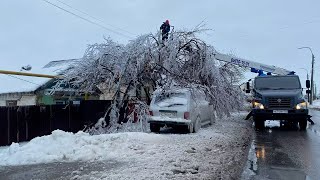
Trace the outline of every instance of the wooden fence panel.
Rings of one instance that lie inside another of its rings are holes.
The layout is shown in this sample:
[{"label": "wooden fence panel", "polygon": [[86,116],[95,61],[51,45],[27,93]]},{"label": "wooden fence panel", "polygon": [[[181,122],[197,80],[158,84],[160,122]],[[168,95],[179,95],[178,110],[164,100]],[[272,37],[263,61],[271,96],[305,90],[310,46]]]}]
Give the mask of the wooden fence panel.
[{"label": "wooden fence panel", "polygon": [[28,106],[6,107],[0,107],[0,146],[9,145],[13,142],[19,142],[28,141],[36,137],[51,134],[52,131],[59,129],[64,131],[73,132],[78,132],[79,130],[83,130],[85,125],[94,124],[99,118],[104,116],[105,111],[107,110],[111,103],[111,101],[89,100],[91,101],[81,101],[80,105],[58,105],[36,106]]}]

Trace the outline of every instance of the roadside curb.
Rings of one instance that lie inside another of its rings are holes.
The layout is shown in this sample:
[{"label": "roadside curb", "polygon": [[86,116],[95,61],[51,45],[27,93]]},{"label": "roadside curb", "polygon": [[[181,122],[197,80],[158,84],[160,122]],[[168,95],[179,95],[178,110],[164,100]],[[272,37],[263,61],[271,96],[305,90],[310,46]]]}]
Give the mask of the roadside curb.
[{"label": "roadside curb", "polygon": [[320,107],[308,107],[311,109],[320,111]]}]

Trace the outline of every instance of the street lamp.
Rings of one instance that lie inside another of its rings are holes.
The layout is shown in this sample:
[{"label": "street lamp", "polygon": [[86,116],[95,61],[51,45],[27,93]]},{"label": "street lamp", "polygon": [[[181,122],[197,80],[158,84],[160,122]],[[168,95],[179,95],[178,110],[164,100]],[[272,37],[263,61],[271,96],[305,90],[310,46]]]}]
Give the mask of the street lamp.
[{"label": "street lamp", "polygon": [[310,100],[310,104],[312,104],[313,100],[314,88],[313,84],[314,85],[313,81],[314,67],[314,61],[315,57],[313,53],[311,48],[309,47],[301,47],[297,49],[309,49],[312,55],[312,63],[311,78],[311,87]]},{"label": "street lamp", "polygon": [[[309,77],[308,70],[304,68],[298,68],[304,70],[305,70],[307,74],[307,80],[309,80]],[[307,93],[308,101],[310,104],[310,95],[311,94]],[[310,89],[308,88],[307,88],[308,90]]]}]

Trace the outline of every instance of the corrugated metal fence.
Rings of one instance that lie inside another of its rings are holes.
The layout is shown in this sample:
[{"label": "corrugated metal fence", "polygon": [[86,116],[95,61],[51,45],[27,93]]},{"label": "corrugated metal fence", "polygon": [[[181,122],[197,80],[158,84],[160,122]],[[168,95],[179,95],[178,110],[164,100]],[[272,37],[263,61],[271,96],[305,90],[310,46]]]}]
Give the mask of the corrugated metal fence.
[{"label": "corrugated metal fence", "polygon": [[83,101],[78,105],[59,105],[37,106],[29,106],[7,107],[0,107],[0,146],[9,145],[13,142],[19,142],[28,141],[35,137],[49,134],[53,131],[59,129],[65,131],[72,132],[76,132],[83,129],[85,125],[88,125],[96,122],[99,118],[103,116],[105,111],[110,105],[112,101],[91,100],[93,101]]}]

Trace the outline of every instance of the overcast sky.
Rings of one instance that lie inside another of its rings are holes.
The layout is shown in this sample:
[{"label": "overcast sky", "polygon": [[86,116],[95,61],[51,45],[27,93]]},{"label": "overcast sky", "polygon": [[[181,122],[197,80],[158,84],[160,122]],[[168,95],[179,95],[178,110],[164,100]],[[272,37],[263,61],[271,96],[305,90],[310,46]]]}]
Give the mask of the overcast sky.
[{"label": "overcast sky", "polygon": [[[320,0],[240,0],[199,0],[195,1],[187,0],[164,0],[160,1],[148,0],[60,0],[73,7],[69,7],[56,0],[47,0],[50,2],[90,20],[98,23],[106,28],[95,25],[62,10],[42,0],[1,0],[0,9],[0,69],[19,71],[22,66],[29,64],[34,67],[34,71],[36,71],[52,60],[78,58],[82,56],[88,44],[103,42],[103,37],[110,37],[116,41],[124,43],[140,34],[155,33],[163,21],[169,19],[175,29],[191,29],[202,21],[214,31],[202,36],[207,43],[213,45],[218,50],[225,53],[233,53],[243,58],[296,71],[301,77],[302,82],[306,79],[306,71],[298,68],[304,68],[311,71],[311,53],[306,49],[298,50],[297,48],[303,46],[311,47],[316,57],[315,72],[315,81],[320,88],[319,72],[320,68],[320,14],[319,10]],[[27,83],[4,75],[0,75],[0,89],[22,86],[16,82]],[[76,8],[104,22],[100,22],[75,10]]]}]

